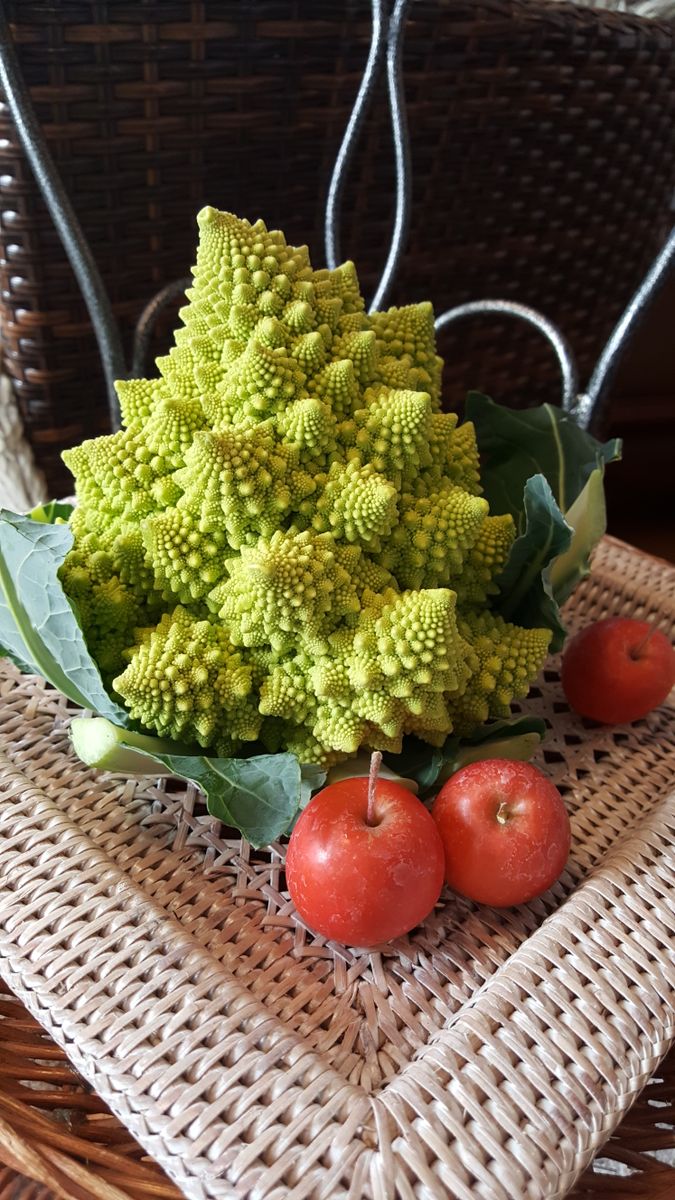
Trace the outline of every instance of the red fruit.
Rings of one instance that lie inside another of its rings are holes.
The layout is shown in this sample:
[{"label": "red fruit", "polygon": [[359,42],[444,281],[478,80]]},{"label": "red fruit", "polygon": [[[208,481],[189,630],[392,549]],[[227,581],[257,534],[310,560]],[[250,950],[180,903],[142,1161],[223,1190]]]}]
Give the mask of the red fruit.
[{"label": "red fruit", "polygon": [[567,861],[570,845],[569,819],[560,794],[551,781],[529,763],[499,759],[474,762],[454,774],[439,792],[432,811],[445,849],[445,878],[455,891],[478,902],[503,907],[524,903],[546,891],[560,875]]},{"label": "red fruit", "polygon": [[299,913],[311,928],[326,937],[354,946],[373,946],[403,935],[426,917],[438,899],[443,883],[443,848],[435,825],[427,809],[409,790],[394,781],[379,779],[375,786],[373,824],[367,824],[368,798],[368,778],[350,778],[331,785],[315,796],[300,816],[290,838],[286,860],[286,876],[290,895]]},{"label": "red fruit", "polygon": [[622,724],[640,719],[664,701],[675,683],[675,653],[667,637],[647,622],[621,617],[615,617],[598,621],[580,631],[568,644],[563,657],[561,677],[564,691],[570,706],[579,714],[605,724]]}]

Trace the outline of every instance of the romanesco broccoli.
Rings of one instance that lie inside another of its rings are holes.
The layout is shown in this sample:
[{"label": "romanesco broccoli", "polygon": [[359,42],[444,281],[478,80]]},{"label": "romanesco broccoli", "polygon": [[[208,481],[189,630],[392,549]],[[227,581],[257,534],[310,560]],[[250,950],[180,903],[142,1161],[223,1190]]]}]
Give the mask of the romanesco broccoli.
[{"label": "romanesco broccoli", "polygon": [[546,655],[550,632],[510,626],[488,610],[515,534],[511,517],[491,516],[481,493],[475,430],[440,409],[441,359],[436,355],[432,307],[425,303],[366,315],[353,263],[331,270],[312,270],[306,247],[289,247],[281,234],[207,207],[199,214],[200,240],[194,276],[172,350],[157,362],[160,378],[119,383],[123,430],[89,441],[63,455],[76,478],[78,504],[72,518],[74,545],[62,568],[62,580],[106,681],[140,724],[164,736],[231,754],[252,741],[296,753],[301,760],[332,764],[364,747],[398,751],[405,733],[439,745],[451,731],[465,733],[524,694]]}]

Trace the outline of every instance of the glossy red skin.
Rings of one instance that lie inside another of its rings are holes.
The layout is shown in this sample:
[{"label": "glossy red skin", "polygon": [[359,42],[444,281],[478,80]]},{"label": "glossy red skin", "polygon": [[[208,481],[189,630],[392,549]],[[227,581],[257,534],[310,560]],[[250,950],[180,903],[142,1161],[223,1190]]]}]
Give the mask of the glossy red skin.
[{"label": "glossy red skin", "polygon": [[[530,900],[546,891],[560,875],[568,858],[570,846],[569,819],[560,793],[546,777],[529,763],[495,759],[473,763],[454,774],[439,792],[432,810],[445,850],[445,877],[451,888],[472,900],[498,907],[510,907]],[[505,805],[505,824],[496,818],[501,805]]]},{"label": "glossy red skin", "polygon": [[628,618],[617,617],[601,620],[581,630],[568,644],[563,657],[561,676],[563,688],[569,704],[577,713],[604,724],[623,724],[640,719],[664,702],[675,682],[675,653],[667,637],[648,623]]},{"label": "glossy red skin", "polygon": [[286,860],[286,876],[290,895],[299,913],[315,932],[349,945],[366,947],[384,943],[406,933],[427,916],[438,899],[443,883],[444,859],[442,843],[430,813],[410,791],[391,780],[377,780],[375,796],[375,825],[366,825],[368,779],[352,777],[329,786],[313,798],[300,817],[290,838]]}]

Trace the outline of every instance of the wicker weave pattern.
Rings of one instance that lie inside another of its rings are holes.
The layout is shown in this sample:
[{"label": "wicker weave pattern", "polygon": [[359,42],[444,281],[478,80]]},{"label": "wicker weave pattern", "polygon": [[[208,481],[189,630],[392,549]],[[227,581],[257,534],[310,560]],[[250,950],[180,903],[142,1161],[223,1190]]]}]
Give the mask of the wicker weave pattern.
[{"label": "wicker weave pattern", "polygon": [[[554,778],[565,780],[576,842],[570,868],[553,892],[521,910],[501,914],[446,896],[420,931],[379,953],[352,952],[314,938],[298,924],[283,890],[282,847],[255,855],[202,815],[195,792],[96,778],[69,757],[64,736],[67,706],[39,681],[22,680],[9,668],[3,678],[0,838],[0,968],[4,977],[129,1129],[190,1197],[217,1197],[457,1197],[461,1200],[562,1196],[608,1135],[674,1039],[675,731],[667,708],[630,729],[589,730],[565,711],[553,664],[530,704],[556,721],[545,755]],[[598,556],[595,575],[574,600],[576,620],[610,611],[645,612],[670,629],[675,609],[675,574],[608,539]]]},{"label": "wicker weave pattern", "polygon": [[[22,1173],[0,1169],[0,1200],[121,1200],[144,1200],[148,1195],[174,1200],[181,1196],[155,1163],[140,1160],[143,1152],[69,1064],[62,1050],[51,1042],[18,1000],[0,984],[0,1107],[3,1129],[0,1157],[18,1167]],[[675,1148],[675,1051],[671,1051],[593,1164],[582,1176],[569,1198],[584,1200],[671,1200],[675,1181],[675,1168],[656,1161],[653,1153]],[[613,1173],[622,1167],[635,1173],[626,1176]],[[39,1182],[34,1186],[31,1181],[47,1180],[49,1189]]]},{"label": "wicker weave pattern", "polygon": [[[675,171],[675,35],[672,28],[626,16],[526,0],[415,0],[408,23],[404,61],[414,168],[413,223],[397,291],[398,300],[432,299],[438,310],[493,294],[531,303],[561,326],[587,377],[607,336],[668,228]],[[363,68],[369,39],[370,7],[368,1],[252,0],[243,5],[224,0],[73,0],[53,6],[41,0],[14,0],[10,4],[22,64],[52,149],[126,331],[156,288],[185,273],[194,255],[194,213],[205,202],[282,227],[291,241],[308,242],[317,267],[323,262],[322,221],[328,178]],[[55,495],[70,487],[59,450],[104,429],[107,413],[97,352],[78,290],[5,113],[1,113],[0,310],[2,348],[38,457]],[[508,402],[558,399],[558,378],[550,351],[536,334],[510,321],[469,322],[442,336],[447,404],[456,406],[469,386],[481,388]],[[380,96],[368,122],[345,199],[343,252],[355,259],[367,292],[382,267],[391,226],[392,162],[386,107]]]}]

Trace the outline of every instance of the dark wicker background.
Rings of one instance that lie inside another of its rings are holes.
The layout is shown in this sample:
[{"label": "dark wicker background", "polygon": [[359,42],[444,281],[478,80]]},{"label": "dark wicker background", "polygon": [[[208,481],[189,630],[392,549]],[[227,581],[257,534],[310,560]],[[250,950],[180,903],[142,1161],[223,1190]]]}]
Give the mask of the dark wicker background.
[{"label": "dark wicker background", "polygon": [[[433,299],[438,310],[469,299],[503,295],[533,304],[561,325],[587,377],[604,339],[666,233],[675,174],[675,29],[630,17],[526,0],[414,0],[406,34],[405,74],[414,168],[414,213],[407,253],[393,300]],[[21,62],[53,153],[95,252],[127,336],[140,309],[159,286],[184,272],[194,258],[195,212],[206,202],[282,227],[290,240],[309,241],[315,264],[322,264],[322,219],[328,177],[363,68],[371,31],[368,0],[247,0],[61,0],[15,0],[10,6]],[[69,488],[69,478],[58,458],[63,447],[106,428],[105,395],[96,347],[75,283],[4,110],[0,114],[1,335],[5,366],[13,378],[29,436],[54,492]],[[467,387],[482,387],[511,404],[558,398],[558,375],[551,353],[536,335],[509,321],[480,320],[443,335],[447,405],[458,405]],[[367,292],[382,264],[390,229],[392,166],[385,106],[380,98],[361,144],[346,198],[343,249],[356,261]]]}]

